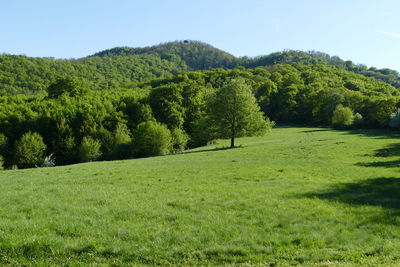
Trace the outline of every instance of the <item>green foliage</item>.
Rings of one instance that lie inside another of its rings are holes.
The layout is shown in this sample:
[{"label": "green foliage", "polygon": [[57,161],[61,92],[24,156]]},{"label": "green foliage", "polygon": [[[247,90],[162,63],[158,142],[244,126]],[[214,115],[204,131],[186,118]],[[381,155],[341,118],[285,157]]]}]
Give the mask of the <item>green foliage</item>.
[{"label": "green foliage", "polygon": [[67,136],[63,138],[62,137],[59,141],[58,139],[55,150],[55,160],[57,165],[73,164],[74,163],[78,162],[78,160],[77,145],[74,137],[72,136]]},{"label": "green foliage", "polygon": [[216,92],[214,97],[210,101],[208,107],[208,118],[211,126],[211,130],[216,132],[216,135],[221,138],[231,138],[231,147],[234,147],[234,140],[236,137],[256,135],[260,135],[265,134],[267,130],[269,130],[271,125],[263,118],[263,113],[259,111],[260,109],[251,91],[251,88],[247,85],[243,79],[232,79]]},{"label": "green foliage", "polygon": [[190,41],[184,42],[170,42],[150,47],[140,48],[118,47],[96,53],[95,56],[103,57],[106,56],[126,56],[148,54],[155,54],[164,59],[173,60],[177,61],[179,59],[183,61],[191,70],[203,70],[217,68],[229,68],[237,66],[238,61],[235,57],[223,51],[213,47],[205,43],[197,41]]},{"label": "green foliage", "polygon": [[[319,52],[288,51],[273,53],[269,55],[253,58],[237,58],[227,53],[202,42],[194,41],[186,42],[170,42],[150,47],[140,48],[117,47],[97,53],[93,56],[78,59],[66,60],[57,60],[50,58],[38,58],[10,55],[0,55],[0,80],[1,84],[0,95],[31,94],[43,94],[49,86],[55,82],[59,76],[72,77],[85,81],[90,89],[109,89],[133,87],[139,82],[155,78],[168,78],[182,71],[195,70],[206,70],[218,68],[231,69],[238,67],[254,68],[268,66],[275,66],[279,64],[302,65],[314,65],[319,64],[336,68],[341,71],[347,71],[383,81],[395,87],[400,88],[400,75],[396,70],[371,68],[361,65],[357,65],[350,61],[345,61],[335,56],[332,57],[326,54]],[[344,87],[353,91],[361,91],[365,89],[365,84],[349,77],[345,80]],[[303,79],[310,81],[317,77],[311,73],[303,74]],[[219,88],[221,84],[215,86]]]},{"label": "green foliage", "polygon": [[4,160],[3,156],[0,155],[0,170],[3,170],[4,162]]},{"label": "green foliage", "polygon": [[348,107],[344,107],[343,105],[339,104],[335,109],[333,113],[332,120],[332,126],[336,128],[344,128],[348,127],[352,125],[354,121],[354,115],[352,110]]},{"label": "green foliage", "polygon": [[132,142],[131,134],[129,130],[125,124],[119,123],[121,124],[118,124],[114,132],[113,149],[112,158],[115,159],[125,159],[131,157],[133,154],[131,142]]},{"label": "green foliage", "polygon": [[15,144],[15,162],[19,168],[31,168],[37,166],[41,166],[44,162],[46,147],[40,134],[36,133],[26,132]]},{"label": "green foliage", "polygon": [[[304,52],[306,51],[300,51],[290,50],[288,51],[272,53],[269,55],[257,57],[253,59],[243,60],[241,64],[245,65],[246,67],[269,66],[280,64],[293,64],[314,65],[319,64],[329,66],[333,66],[348,71],[362,75],[366,77],[371,77],[385,82],[395,87],[400,88],[400,76],[397,71],[389,69],[377,69],[373,67],[369,68],[363,65],[357,65],[350,61],[345,61],[336,56],[331,56],[325,53],[314,51]],[[357,91],[363,89],[363,84],[349,79],[345,86],[351,90]]]},{"label": "green foliage", "polygon": [[[58,92],[61,96],[53,98],[42,95],[20,95],[0,97],[0,131],[8,141],[0,153],[4,158],[4,164],[7,169],[14,164],[15,150],[12,146],[20,136],[29,131],[39,133],[47,147],[47,152],[55,154],[57,166],[79,162],[79,142],[86,136],[90,136],[100,142],[101,160],[131,158],[134,150],[127,138],[140,123],[155,120],[167,126],[169,130],[179,129],[186,133],[189,139],[187,143],[188,148],[204,145],[217,138],[221,138],[221,128],[216,125],[216,115],[209,115],[212,96],[231,80],[243,80],[248,86],[249,95],[254,95],[261,111],[272,120],[280,122],[325,125],[331,125],[333,113],[337,105],[341,104],[362,115],[362,125],[355,119],[355,126],[366,128],[383,128],[388,127],[391,114],[397,110],[400,99],[400,91],[386,83],[337,68],[320,65],[276,65],[265,68],[246,69],[242,67],[228,70],[222,69],[181,73],[174,75],[160,75],[165,78],[150,79],[140,82],[130,83],[131,78],[120,78],[132,72],[124,69],[122,60],[117,70],[125,74],[117,75],[112,67],[109,71],[110,78],[107,86],[99,76],[91,76],[80,67],[79,73],[90,76],[90,79],[70,74],[66,69],[60,67],[60,71],[73,80],[89,83],[88,87],[92,89],[89,94],[73,94]],[[107,72],[106,64],[113,64],[113,58],[105,57],[93,57],[72,62],[79,65],[85,60],[103,72]],[[180,139],[181,135],[177,134],[174,150],[182,149],[186,138]],[[125,137],[125,141],[118,141],[118,130]],[[121,84],[130,85],[129,89],[115,88]],[[56,76],[50,76],[51,83],[56,83]],[[227,137],[228,131],[223,131],[223,137]],[[226,106],[225,102],[221,102],[220,108]],[[27,59],[18,57],[14,60],[23,60]],[[127,125],[123,131],[120,125]],[[132,55],[132,57],[140,57],[144,55]],[[37,73],[31,68],[29,73]],[[9,86],[4,82],[4,88]],[[253,130],[247,130],[247,135]],[[72,93],[76,87],[72,86]]]},{"label": "green foliage", "polygon": [[167,154],[171,151],[172,141],[171,133],[166,126],[155,121],[147,121],[139,124],[136,128],[133,133],[133,146],[135,155],[141,157],[164,155]]},{"label": "green foliage", "polygon": [[79,156],[80,162],[88,162],[97,160],[101,155],[101,143],[97,140],[89,136],[84,136],[78,150],[78,154]]},{"label": "green foliage", "polygon": [[172,143],[172,148],[173,152],[180,152],[186,149],[187,148],[187,144],[190,139],[190,138],[185,132],[185,131],[179,128],[175,128],[171,131]]},{"label": "green foliage", "polygon": [[150,105],[154,114],[155,118],[162,123],[166,124],[170,129],[177,128],[181,128],[183,124],[184,120],[184,113],[185,111],[183,105],[182,88],[175,84],[170,84],[155,88],[150,92],[149,99]]},{"label": "green foliage", "polygon": [[147,79],[158,77],[168,77],[188,67],[178,58],[163,59],[159,56],[152,54],[141,54],[143,55],[100,57],[89,57],[76,60],[56,60],[49,58],[33,58],[24,56],[4,55],[0,55],[0,79],[2,87],[0,89],[0,95],[31,94],[43,94],[50,85],[56,82],[57,78],[61,75],[67,77],[73,77],[85,81],[90,89],[104,89],[126,87],[133,83]]},{"label": "green foliage", "polygon": [[354,113],[354,125],[358,127],[361,127],[363,125],[364,121],[363,117],[360,113],[356,113],[355,115]]},{"label": "green foliage", "polygon": [[0,133],[0,155],[6,155],[8,148],[7,150],[8,146],[8,139],[4,134]]},{"label": "green foliage", "polygon": [[86,85],[82,81],[75,78],[67,77],[69,78],[60,78],[54,83],[49,86],[47,90],[49,98],[56,98],[61,96],[62,95],[66,95],[72,97],[76,97],[81,96],[89,92],[89,90]]}]

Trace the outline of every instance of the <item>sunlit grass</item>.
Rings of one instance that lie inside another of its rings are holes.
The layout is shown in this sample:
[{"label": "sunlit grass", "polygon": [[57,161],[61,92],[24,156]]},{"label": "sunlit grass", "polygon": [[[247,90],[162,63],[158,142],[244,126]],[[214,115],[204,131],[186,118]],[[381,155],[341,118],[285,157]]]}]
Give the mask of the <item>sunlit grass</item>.
[{"label": "sunlit grass", "polygon": [[274,129],[270,136],[238,139],[242,147],[235,149],[220,149],[229,145],[227,140],[212,146],[200,148],[176,155],[121,161],[92,163],[58,167],[0,172],[0,263],[12,265],[63,264],[84,264],[91,263],[124,265],[147,264],[155,265],[182,264],[208,264],[213,265],[243,263],[251,264],[302,265],[396,265],[400,259],[400,149],[398,135],[384,131],[334,131],[319,128],[285,127]]}]

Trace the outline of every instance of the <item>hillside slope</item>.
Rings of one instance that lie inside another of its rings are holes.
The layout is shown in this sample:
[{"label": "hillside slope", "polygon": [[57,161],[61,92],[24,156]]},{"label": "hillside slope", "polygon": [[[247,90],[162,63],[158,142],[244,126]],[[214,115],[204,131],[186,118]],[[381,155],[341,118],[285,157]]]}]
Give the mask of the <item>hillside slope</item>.
[{"label": "hillside slope", "polygon": [[204,70],[216,68],[233,68],[239,64],[239,59],[228,53],[203,42],[186,40],[181,42],[178,41],[174,42],[169,42],[149,47],[140,48],[118,47],[96,53],[94,56],[104,57],[102,56],[124,56],[148,54],[155,54],[164,59],[168,59],[172,56],[176,56],[182,59],[191,70]]},{"label": "hillside slope", "polygon": [[0,55],[0,95],[27,94],[42,94],[46,88],[60,76],[73,76],[87,81],[93,90],[124,87],[128,87],[137,82],[153,78],[163,78],[179,72],[191,70],[207,70],[215,68],[231,69],[240,66],[251,68],[281,64],[304,64],[309,65],[320,64],[332,66],[366,76],[381,80],[395,87],[400,89],[400,77],[398,72],[388,69],[367,68],[363,65],[357,65],[350,61],[345,61],[337,57],[332,57],[326,54],[319,52],[288,51],[273,53],[269,55],[252,58],[239,58],[205,43],[197,41],[175,41],[149,47],[140,48],[118,47],[102,51],[84,58],[68,60],[57,60],[50,58],[35,58],[23,56],[7,55]]},{"label": "hillside slope", "polygon": [[92,163],[61,167],[0,172],[2,191],[0,197],[0,265],[12,265],[102,264],[107,265],[223,265],[227,264],[294,265],[310,266],[317,265],[372,265],[395,266],[400,256],[399,202],[400,184],[398,173],[399,148],[398,136],[386,131],[359,130],[343,132],[320,128],[283,128],[275,128],[270,136],[259,138],[243,138],[238,140],[243,147],[232,150],[220,149],[229,143],[224,140],[214,146],[199,148],[182,154],[134,160]]}]

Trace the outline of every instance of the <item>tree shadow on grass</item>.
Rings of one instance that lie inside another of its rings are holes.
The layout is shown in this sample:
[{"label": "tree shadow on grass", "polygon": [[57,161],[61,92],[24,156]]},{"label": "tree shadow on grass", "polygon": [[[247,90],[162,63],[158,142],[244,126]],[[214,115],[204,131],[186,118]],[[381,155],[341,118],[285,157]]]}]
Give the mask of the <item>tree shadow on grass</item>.
[{"label": "tree shadow on grass", "polygon": [[234,149],[243,148],[243,146],[239,145],[241,146],[235,146],[234,148],[226,147],[216,148],[204,149],[192,151],[185,151],[177,154],[185,154],[200,153],[205,152],[220,151]]},{"label": "tree shadow on grass", "polygon": [[318,129],[314,130],[309,130],[301,131],[304,133],[310,133],[319,132],[332,131],[329,129]]},{"label": "tree shadow on grass", "polygon": [[400,136],[399,132],[390,130],[388,129],[351,129],[349,130],[339,130],[344,134],[358,135],[363,136],[370,137],[378,139],[395,139],[400,138]]},{"label": "tree shadow on grass", "polygon": [[[373,154],[373,156],[381,158],[397,156],[400,156],[400,143],[393,143],[383,148],[375,150]],[[356,166],[371,167],[385,167],[387,168],[400,167],[400,159],[395,160],[385,161],[364,162],[357,163]]]},{"label": "tree shadow on grass", "polygon": [[[390,217],[400,216],[400,178],[388,177],[380,177],[378,178],[373,178],[354,183],[349,183],[337,184],[327,191],[321,192],[317,192],[306,194],[307,197],[315,197],[332,201],[345,203],[353,205],[362,205],[379,206],[388,210],[387,216]],[[382,218],[382,221],[388,221],[387,218]]]},{"label": "tree shadow on grass", "polygon": [[358,166],[369,167],[382,167],[389,168],[400,167],[400,160],[393,160],[391,161],[379,161],[363,163],[359,163],[355,164]]}]

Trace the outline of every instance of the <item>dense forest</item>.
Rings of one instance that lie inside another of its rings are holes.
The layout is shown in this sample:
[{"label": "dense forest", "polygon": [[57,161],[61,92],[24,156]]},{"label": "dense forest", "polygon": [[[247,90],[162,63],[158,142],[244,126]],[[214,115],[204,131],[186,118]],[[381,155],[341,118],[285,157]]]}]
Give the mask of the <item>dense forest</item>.
[{"label": "dense forest", "polygon": [[[219,118],[214,114],[226,114],[226,110],[217,107],[226,100],[215,100],[216,95],[227,95],[237,87],[227,86],[231,82],[241,88],[234,97],[241,97],[251,105],[239,110],[251,110],[262,115],[252,116],[260,122],[263,116],[266,124],[260,128],[265,130],[272,126],[273,122],[298,123],[345,128],[353,127],[372,128],[400,128],[398,73],[391,70],[379,70],[359,65],[317,52],[286,51],[252,59],[238,58],[200,42],[185,41],[169,43],[147,48],[113,48],[85,58],[73,60],[58,60],[47,58],[31,58],[24,56],[0,55],[0,164],[8,168],[62,165],[97,160],[121,159],[175,153],[189,147],[204,145],[217,138],[230,136],[216,131],[218,125],[228,128],[229,123],[211,125]],[[252,135],[258,132],[237,128],[239,135]],[[228,113],[233,113],[238,106],[233,106]]]},{"label": "dense forest", "polygon": [[229,81],[235,79],[240,79],[249,87],[259,107],[266,117],[278,122],[311,124],[325,126],[333,125],[335,114],[342,112],[349,115],[346,123],[338,126],[372,128],[388,127],[393,113],[397,110],[400,94],[398,89],[384,82],[335,67],[318,64],[311,65],[301,64],[280,64],[272,66],[251,68],[218,69],[180,73],[162,78],[155,78],[131,84],[129,88],[111,88],[100,90],[85,80],[73,77],[59,78],[48,86],[45,93],[37,95],[0,96],[0,154],[4,159],[4,166],[11,168],[17,167],[21,168],[45,165],[60,165],[97,160],[109,160],[156,155],[179,152],[187,147],[193,147],[206,144],[217,137],[207,123],[208,113],[208,103],[212,102],[213,95]]},{"label": "dense forest", "polygon": [[271,66],[279,64],[297,64],[312,65],[317,64],[332,66],[368,77],[372,77],[385,82],[400,89],[400,77],[398,72],[388,69],[378,69],[361,65],[319,52],[288,51],[273,53],[269,55],[252,58],[239,58],[204,43],[196,41],[184,41],[182,42],[170,42],[150,47],[138,48],[119,47],[99,52],[91,56],[79,59],[63,60],[48,58],[34,58],[25,56],[9,55],[0,55],[0,95],[31,94],[45,94],[48,86],[62,76],[72,76],[86,81],[93,90],[98,90],[134,87],[137,83],[154,78],[168,78],[181,72],[190,71],[208,70],[216,68],[231,69],[241,66],[248,68]]}]

